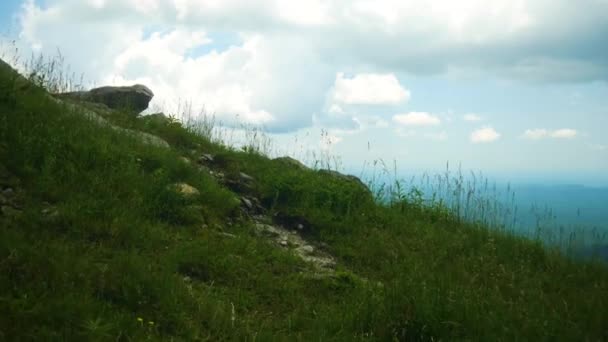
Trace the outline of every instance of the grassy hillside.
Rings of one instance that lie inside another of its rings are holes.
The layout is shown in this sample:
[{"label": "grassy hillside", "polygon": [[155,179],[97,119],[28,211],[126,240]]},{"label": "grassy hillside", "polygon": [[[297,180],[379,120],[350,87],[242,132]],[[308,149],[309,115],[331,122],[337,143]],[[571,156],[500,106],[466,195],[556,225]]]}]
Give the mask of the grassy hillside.
[{"label": "grassy hillside", "polygon": [[[0,340],[5,341],[171,341],[218,341],[227,340],[288,341],[417,340],[544,341],[608,341],[608,270],[600,264],[576,263],[556,253],[544,250],[538,243],[489,230],[482,226],[461,223],[440,206],[426,207],[412,197],[403,196],[383,205],[354,181],[280,160],[271,160],[254,148],[237,150],[211,140],[206,127],[187,126],[173,120],[138,119],[115,110],[103,113],[106,120],[131,131],[112,129],[86,117],[86,108],[56,101],[46,93],[49,83],[27,84],[4,65],[0,69],[0,289]],[[300,236],[315,250],[335,262],[326,268],[296,252],[294,237]],[[294,238],[279,241],[257,228],[264,225],[285,228]],[[133,131],[145,131],[166,140],[170,148],[143,143]],[[198,190],[190,194],[180,193],[178,184],[186,184]]]}]

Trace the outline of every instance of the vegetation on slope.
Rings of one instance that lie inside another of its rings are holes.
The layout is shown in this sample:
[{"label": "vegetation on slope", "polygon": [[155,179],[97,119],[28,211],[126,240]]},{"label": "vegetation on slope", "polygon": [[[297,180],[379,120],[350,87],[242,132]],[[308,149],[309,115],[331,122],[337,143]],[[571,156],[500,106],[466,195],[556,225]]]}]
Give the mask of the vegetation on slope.
[{"label": "vegetation on slope", "polygon": [[[443,207],[427,207],[412,197],[402,196],[382,205],[355,186],[310,169],[291,167],[269,159],[254,148],[239,151],[213,141],[199,128],[174,121],[156,122],[111,112],[106,118],[118,126],[153,133],[171,144],[171,149],[146,145],[131,134],[101,126],[80,114],[77,108],[52,101],[42,86],[21,86],[11,69],[0,68],[0,183],[3,199],[0,233],[0,340],[14,341],[91,340],[185,340],[301,340],[344,341],[357,340],[598,340],[608,340],[608,270],[600,264],[576,263],[534,242],[456,220]],[[271,217],[290,217],[307,223],[304,236],[335,257],[338,266],[332,274],[316,274],[313,266],[255,232],[253,219],[241,210],[237,192],[183,159],[196,160],[203,154],[211,154],[228,178],[243,172],[256,179],[249,191],[258,198]],[[200,190],[196,196],[183,197],[171,189],[171,184],[186,183]]]}]

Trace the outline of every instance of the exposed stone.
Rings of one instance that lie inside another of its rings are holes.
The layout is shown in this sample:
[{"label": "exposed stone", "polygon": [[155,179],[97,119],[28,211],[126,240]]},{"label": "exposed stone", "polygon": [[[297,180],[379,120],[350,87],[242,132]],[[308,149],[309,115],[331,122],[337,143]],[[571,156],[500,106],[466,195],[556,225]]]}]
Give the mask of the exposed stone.
[{"label": "exposed stone", "polygon": [[314,251],[314,247],[309,245],[305,245],[298,248],[297,249],[299,253],[309,255],[313,253]]},{"label": "exposed stone", "polygon": [[[127,129],[113,125],[106,120],[100,113],[101,109],[88,107],[82,103],[79,104],[61,100],[62,95],[53,95],[46,93],[46,99],[57,104],[65,106],[69,110],[73,112],[84,116],[99,125],[109,127],[115,130],[137,138],[143,143],[159,147],[169,148],[169,144],[161,138],[148,133]],[[14,79],[13,85],[15,89],[22,90],[34,87],[33,83],[21,75],[7,63],[0,59],[0,70],[6,70]]]},{"label": "exposed stone", "polygon": [[269,236],[274,237],[282,236],[281,235],[281,231],[276,227],[272,225],[260,223],[256,223],[254,227],[255,227],[257,231]]},{"label": "exposed stone", "polygon": [[219,235],[229,238],[236,238],[236,235],[224,232],[219,232]]},{"label": "exposed stone", "polygon": [[322,272],[333,272],[333,268],[335,267],[335,260],[330,256],[317,250],[299,235],[295,232],[291,232],[284,228],[268,224],[256,223],[254,227],[260,233],[268,237],[273,239],[278,246],[291,249],[294,254],[303,260],[313,265],[316,270]]},{"label": "exposed stone", "polygon": [[368,187],[357,177],[352,175],[346,175],[336,171],[332,170],[318,170],[319,173],[323,174],[342,181],[350,183],[371,195],[372,194]]},{"label": "exposed stone", "polygon": [[202,154],[199,159],[198,162],[204,164],[209,163],[213,163],[214,161],[214,157],[210,154]]},{"label": "exposed stone", "polygon": [[241,180],[241,181],[248,182],[253,182],[254,180],[255,179],[251,176],[243,172],[241,172],[240,171],[239,176]]},{"label": "exposed stone", "polygon": [[72,92],[57,94],[56,96],[60,98],[65,98],[96,103],[101,103],[112,109],[124,109],[132,112],[136,115],[148,108],[148,104],[154,95],[150,89],[144,85],[136,84],[135,85],[118,87],[112,86],[105,86],[85,91]]},{"label": "exposed stone", "polygon": [[192,197],[200,194],[199,190],[186,183],[177,183],[172,185],[172,188],[179,193],[185,196],[186,197]]},{"label": "exposed stone", "polygon": [[253,203],[249,199],[245,197],[241,197],[241,201],[245,206],[247,209],[252,210],[253,208]]},{"label": "exposed stone", "polygon": [[59,212],[56,208],[52,207],[48,207],[41,210],[41,213],[45,218],[50,219],[54,219],[58,217],[59,217]]}]

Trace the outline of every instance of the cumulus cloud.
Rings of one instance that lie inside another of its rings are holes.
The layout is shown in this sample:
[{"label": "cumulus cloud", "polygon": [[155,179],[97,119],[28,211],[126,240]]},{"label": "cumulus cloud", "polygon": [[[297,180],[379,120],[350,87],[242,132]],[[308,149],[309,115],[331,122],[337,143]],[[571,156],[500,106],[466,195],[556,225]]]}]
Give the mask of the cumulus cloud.
[{"label": "cumulus cloud", "polygon": [[[249,123],[262,124],[275,131],[289,131],[310,126],[316,117],[346,128],[357,126],[353,118],[361,113],[343,107],[344,114],[328,113],[331,105],[390,105],[407,103],[411,93],[398,82],[401,75],[456,74],[462,71],[529,82],[570,82],[608,80],[608,66],[603,43],[608,35],[608,2],[601,0],[541,0],[535,1],[513,0],[447,2],[442,0],[419,1],[411,0],[314,0],[298,3],[286,0],[106,0],[100,1],[46,0],[43,7],[33,0],[26,0],[20,14],[20,39],[26,54],[33,50],[52,56],[59,47],[77,74],[83,73],[89,79],[110,84],[144,82],[157,94],[153,102],[159,105],[176,99],[191,100],[195,107],[205,107],[221,118],[234,121],[236,117]],[[221,51],[212,49],[218,42],[211,37],[218,32],[231,32],[240,38]],[[430,124],[439,124],[438,119],[431,119]]]},{"label": "cumulus cloud", "polygon": [[410,96],[410,92],[402,87],[394,74],[358,74],[351,78],[344,77],[344,73],[337,73],[333,93],[333,101],[348,104],[398,104],[409,100]]},{"label": "cumulus cloud", "polygon": [[470,141],[474,143],[486,143],[493,142],[499,139],[501,135],[494,128],[490,127],[485,127],[479,129],[472,132],[470,136]]},{"label": "cumulus cloud", "polygon": [[578,133],[576,130],[567,128],[563,129],[559,129],[551,131],[543,128],[538,128],[536,129],[529,129],[524,132],[523,137],[529,139],[533,140],[537,140],[549,137],[553,138],[562,139],[567,139],[574,138]]},{"label": "cumulus cloud", "polygon": [[559,129],[554,131],[550,134],[552,138],[568,139],[573,138],[577,135],[577,131],[573,129]]},{"label": "cumulus cloud", "polygon": [[546,129],[529,129],[525,131],[523,135],[524,137],[529,139],[536,140],[546,137],[549,133]]},{"label": "cumulus cloud", "polygon": [[409,112],[411,113],[398,114],[393,116],[393,121],[401,125],[408,126],[431,126],[438,125],[442,122],[438,117],[433,115],[426,112]]},{"label": "cumulus cloud", "polygon": [[482,120],[482,119],[479,115],[475,114],[466,114],[463,116],[463,120],[470,122],[477,122]]}]

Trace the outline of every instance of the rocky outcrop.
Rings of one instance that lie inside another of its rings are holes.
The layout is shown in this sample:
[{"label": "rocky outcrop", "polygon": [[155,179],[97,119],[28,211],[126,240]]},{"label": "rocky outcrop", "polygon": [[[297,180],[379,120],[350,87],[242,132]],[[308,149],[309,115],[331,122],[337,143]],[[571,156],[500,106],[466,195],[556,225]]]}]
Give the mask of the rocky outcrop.
[{"label": "rocky outcrop", "polygon": [[[85,105],[86,102],[82,103],[61,99],[62,95],[56,96],[46,93],[45,94],[48,100],[64,106],[70,111],[81,115],[102,126],[105,126],[133,137],[146,144],[165,148],[169,148],[169,144],[161,138],[147,133],[124,128],[113,125],[103,117],[105,111],[112,110],[109,108],[100,108],[95,106]],[[12,91],[23,91],[29,88],[35,87],[35,85],[16,71],[7,63],[0,59],[0,72],[8,74],[13,78],[13,87]]]},{"label": "rocky outcrop", "polygon": [[290,250],[298,257],[306,262],[310,263],[317,272],[326,273],[333,273],[335,268],[336,262],[332,256],[320,250],[302,238],[297,232],[288,230],[280,226],[258,222],[254,224],[255,232],[272,240],[278,247]]},{"label": "rocky outcrop", "polygon": [[122,87],[106,86],[92,89],[88,91],[80,91],[55,94],[55,96],[61,99],[68,99],[105,104],[109,109],[120,110],[125,110],[135,115],[137,115],[149,107],[148,105],[154,95],[150,89],[144,85],[138,84],[130,86],[120,86]]},{"label": "rocky outcrop", "polygon": [[283,157],[273,158],[273,162],[282,164],[283,165],[288,167],[302,170],[305,169],[309,169],[308,167],[301,162],[293,158],[286,156]]},{"label": "rocky outcrop", "polygon": [[339,181],[347,183],[359,189],[363,192],[369,194],[371,197],[372,193],[366,185],[357,177],[352,175],[346,175],[336,171],[332,170],[318,170],[318,172],[322,174],[335,179]]}]

